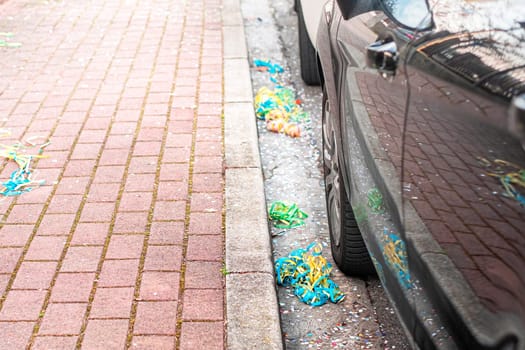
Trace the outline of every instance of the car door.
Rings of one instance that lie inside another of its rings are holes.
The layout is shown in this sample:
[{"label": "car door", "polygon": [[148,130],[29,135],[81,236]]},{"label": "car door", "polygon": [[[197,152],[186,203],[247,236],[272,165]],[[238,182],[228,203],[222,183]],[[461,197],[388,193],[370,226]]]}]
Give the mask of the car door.
[{"label": "car door", "polygon": [[525,162],[523,124],[525,92],[525,14],[522,3],[503,1],[456,1],[440,0],[431,2],[433,25],[431,30],[417,33],[404,57],[409,97],[405,112],[402,163],[404,229],[410,268],[414,275],[426,277],[417,280],[421,289],[427,291],[434,308],[457,344],[466,349],[524,348],[525,287]]},{"label": "car door", "polygon": [[[332,44],[337,54],[335,58],[338,113],[340,120],[341,150],[345,184],[356,221],[376,269],[400,317],[416,343],[423,348],[433,348],[434,341],[438,341],[447,348],[453,349],[454,345],[449,340],[448,332],[428,301],[428,295],[419,288],[419,275],[413,272],[409,263],[402,205],[403,136],[406,104],[408,93],[407,77],[403,63],[410,44],[415,38],[416,31],[399,25],[381,3],[366,1],[342,1],[338,1],[343,18],[338,19],[336,39]],[[397,11],[411,9],[410,15],[414,25],[429,25],[427,3],[419,0],[403,1]],[[429,318],[433,321],[425,323]]]}]

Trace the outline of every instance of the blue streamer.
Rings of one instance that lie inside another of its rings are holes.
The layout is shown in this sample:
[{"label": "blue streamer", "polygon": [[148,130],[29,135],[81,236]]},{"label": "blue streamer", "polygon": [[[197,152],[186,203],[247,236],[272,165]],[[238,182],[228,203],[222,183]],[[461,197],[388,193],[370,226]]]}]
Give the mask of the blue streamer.
[{"label": "blue streamer", "polygon": [[271,62],[270,60],[263,60],[255,59],[253,64],[257,67],[266,67],[269,73],[272,74],[283,73],[284,71],[283,67],[281,65],[272,63]]},{"label": "blue streamer", "polygon": [[332,281],[329,277],[332,267],[321,254],[321,246],[314,242],[305,249],[297,249],[291,252],[288,256],[280,258],[275,261],[275,267],[277,284],[284,286],[292,286],[294,289],[294,294],[303,302],[309,305],[316,306],[324,305],[328,300],[333,303],[337,303],[344,299],[344,295],[340,290],[336,283]]}]

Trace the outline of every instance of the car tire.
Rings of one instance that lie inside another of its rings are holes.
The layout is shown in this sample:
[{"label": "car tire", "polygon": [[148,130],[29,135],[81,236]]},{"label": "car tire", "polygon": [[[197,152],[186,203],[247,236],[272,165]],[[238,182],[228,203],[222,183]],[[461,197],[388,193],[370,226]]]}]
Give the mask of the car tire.
[{"label": "car tire", "polygon": [[300,1],[297,1],[295,5],[298,18],[298,27],[299,49],[301,76],[304,82],[308,85],[320,85],[320,77],[318,68],[316,51],[309,37],[306,27]]},{"label": "car tire", "polygon": [[327,95],[324,90],[323,95],[322,122],[323,144],[323,156],[326,202],[329,225],[331,249],[334,260],[336,264],[342,272],[348,275],[357,276],[371,275],[375,274],[375,269],[357,223],[342,177],[338,152],[339,145],[336,138],[335,118],[331,115]]}]

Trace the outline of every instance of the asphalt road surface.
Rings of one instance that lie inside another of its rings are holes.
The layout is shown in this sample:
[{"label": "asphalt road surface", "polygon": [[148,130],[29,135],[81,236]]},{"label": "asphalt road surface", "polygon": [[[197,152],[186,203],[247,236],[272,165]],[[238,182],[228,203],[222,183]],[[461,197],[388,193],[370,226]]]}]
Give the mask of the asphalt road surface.
[{"label": "asphalt road surface", "polygon": [[[250,62],[256,59],[267,60],[280,64],[285,71],[277,77],[283,86],[294,90],[310,120],[301,125],[302,133],[300,138],[293,138],[267,131],[265,123],[258,120],[259,143],[264,173],[264,181],[267,204],[280,199],[297,203],[301,209],[309,214],[306,225],[298,228],[287,230],[271,228],[274,259],[285,256],[296,248],[305,248],[312,242],[319,242],[323,248],[323,256],[335,266],[331,277],[345,294],[345,299],[337,304],[328,303],[320,307],[311,307],[299,301],[290,288],[279,287],[278,292],[283,332],[287,349],[409,349],[408,343],[377,277],[373,276],[366,279],[351,278],[338,271],[331,257],[322,172],[321,105],[322,94],[320,87],[305,86],[300,77],[299,68],[297,29],[297,17],[293,9],[293,0],[241,0]],[[253,65],[251,71],[254,94],[262,87],[274,88],[269,73],[257,71]]]}]

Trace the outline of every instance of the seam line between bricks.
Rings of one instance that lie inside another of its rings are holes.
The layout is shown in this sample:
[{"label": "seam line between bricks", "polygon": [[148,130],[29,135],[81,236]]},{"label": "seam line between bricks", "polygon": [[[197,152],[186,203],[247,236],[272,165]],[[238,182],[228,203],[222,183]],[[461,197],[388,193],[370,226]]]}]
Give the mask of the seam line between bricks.
[{"label": "seam line between bricks", "polygon": [[[222,251],[221,262],[223,271],[226,271],[226,182],[225,180],[227,167],[226,166],[226,138],[225,93],[225,76],[224,71],[225,63],[225,59],[223,54],[221,65],[221,89],[222,93],[221,114],[221,122],[222,164],[222,178],[223,182],[222,195],[222,216],[221,220],[222,228],[221,236],[222,242]],[[228,342],[227,321],[228,317],[227,308],[226,285],[226,275],[222,273],[222,291],[223,313],[223,348],[228,350]],[[224,53],[224,30],[221,28],[221,35],[222,53]],[[224,27],[223,17],[221,12],[221,26]],[[220,5],[224,7],[224,0],[222,0]]]},{"label": "seam line between bricks", "polygon": [[[128,331],[126,343],[126,348],[131,348],[133,338],[136,334],[134,332],[138,304],[141,300],[140,295],[140,289],[142,284],[142,280],[147,252],[149,248],[149,242],[151,226],[153,221],[153,216],[158,194],[158,189],[160,178],[160,166],[162,162],[164,154],[164,149],[162,146],[157,160],[155,178],[153,191],[150,208],[147,219],[145,231],[145,235],[141,252],[134,291],[134,295],[129,318]],[[145,109],[150,92],[151,82],[149,82],[144,99],[141,111],[141,116],[137,125],[133,142],[133,147],[135,146],[140,132]],[[174,97],[170,95],[169,107],[167,117],[165,122],[161,145],[165,145],[166,136],[168,131],[168,124],[170,120],[171,106]],[[150,75],[150,79],[153,75],[157,64],[157,60],[161,47],[159,43],[156,53],[154,63],[151,68]],[[158,42],[162,42],[166,31],[166,26],[168,21],[168,17],[166,17],[161,37]],[[126,167],[126,176],[128,173],[129,167],[132,157],[131,151],[129,157]],[[177,68],[174,73],[175,77],[178,67],[179,52],[177,55]],[[150,23],[151,15],[150,11],[148,18],[148,24]]]},{"label": "seam line between bricks", "polygon": [[[176,313],[175,342],[175,348],[180,349],[181,345],[183,318],[185,286],[186,273],[187,265],[186,266],[189,235],[189,229],[191,217],[191,199],[193,191],[193,180],[196,142],[198,123],[198,114],[200,98],[200,91],[201,85],[200,77],[202,73],[202,60],[205,26],[205,11],[204,6],[201,10],[201,29],[202,31],[200,39],[199,48],[198,80],[196,94],[194,102],[195,108],[193,109],[192,132],[191,148],[189,157],[188,178],[184,225],[184,233],[182,243],[181,265],[180,272],[178,301]],[[192,36],[185,31],[187,24],[188,9],[189,3],[185,3],[185,13],[182,32],[184,33],[181,39],[181,48],[186,35]]]}]

